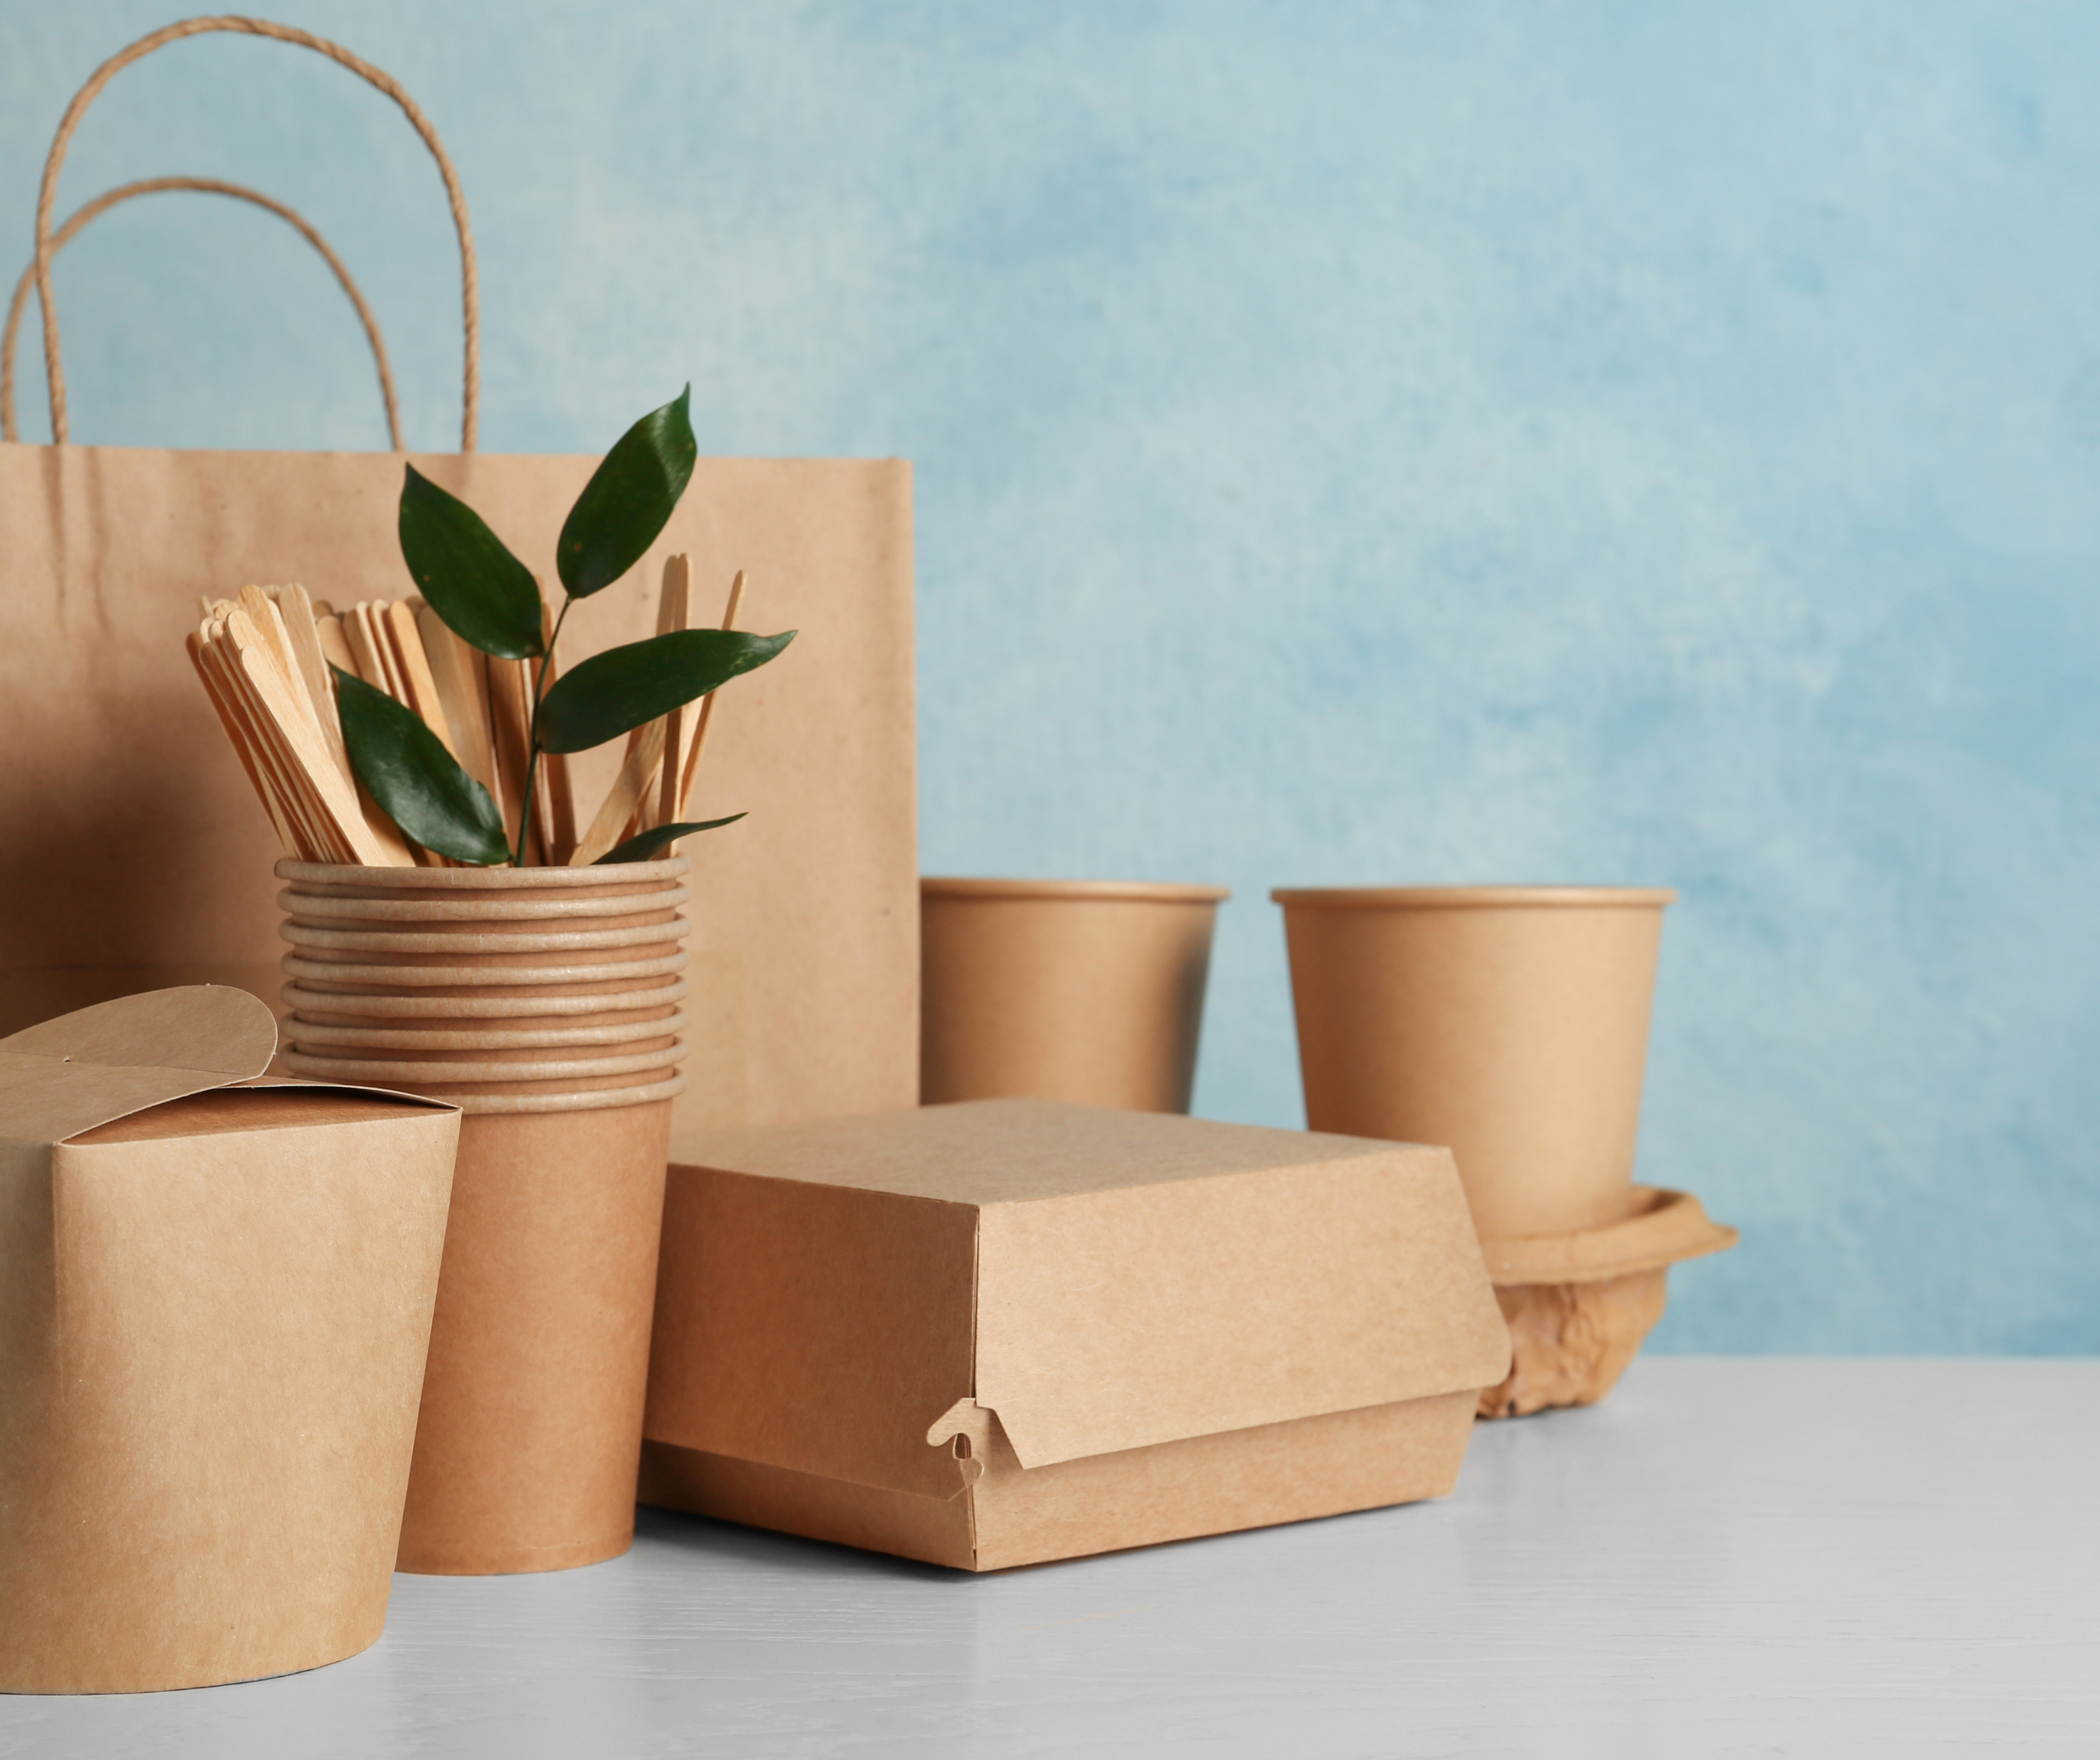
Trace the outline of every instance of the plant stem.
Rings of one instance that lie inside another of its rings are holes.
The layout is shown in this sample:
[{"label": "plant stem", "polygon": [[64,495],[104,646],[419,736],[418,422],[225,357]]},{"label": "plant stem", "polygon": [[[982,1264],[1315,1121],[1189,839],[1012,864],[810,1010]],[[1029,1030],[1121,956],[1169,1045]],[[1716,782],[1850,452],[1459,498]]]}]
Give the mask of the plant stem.
[{"label": "plant stem", "polygon": [[536,770],[540,754],[537,730],[540,700],[544,694],[548,669],[551,666],[561,631],[573,601],[565,594],[564,602],[548,638],[535,680],[528,735],[529,749],[518,844],[514,857],[514,866],[525,866],[525,855],[534,800]]}]

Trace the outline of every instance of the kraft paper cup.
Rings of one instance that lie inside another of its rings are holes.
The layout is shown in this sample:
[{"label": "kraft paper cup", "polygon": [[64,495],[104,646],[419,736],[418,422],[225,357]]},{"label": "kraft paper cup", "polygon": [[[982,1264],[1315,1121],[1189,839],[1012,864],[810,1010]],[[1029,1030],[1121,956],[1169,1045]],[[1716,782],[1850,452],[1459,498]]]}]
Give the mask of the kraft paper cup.
[{"label": "kraft paper cup", "polygon": [[534,900],[514,908],[530,913],[558,914],[562,901],[629,900],[676,889],[690,865],[683,856],[607,867],[446,868],[368,868],[281,860],[273,871],[301,895],[389,901],[414,900],[452,905],[475,900],[468,909],[501,915],[494,901],[505,898]]},{"label": "kraft paper cup", "polygon": [[469,1575],[563,1569],[620,1555],[631,1544],[671,1108],[668,1096],[633,1105],[500,1113],[469,1110],[462,1131],[398,1561],[404,1572]]},{"label": "kraft paper cup", "polygon": [[296,1054],[283,1060],[295,1073],[322,1080],[373,1085],[435,1080],[451,1084],[535,1082],[594,1082],[601,1078],[673,1068],[683,1056],[675,1041],[660,1040],[641,1049],[599,1055],[545,1055],[528,1050],[486,1050],[470,1057],[453,1052],[391,1052],[366,1056],[318,1057]]},{"label": "kraft paper cup", "polygon": [[343,995],[308,988],[297,983],[284,986],[281,994],[285,1008],[312,1023],[448,1025],[554,1023],[586,1017],[605,1019],[635,1019],[665,1012],[686,1001],[690,991],[685,979],[673,976],[639,990],[624,986],[611,995],[584,988],[573,994],[536,998],[465,989],[453,996],[435,988],[384,997]]},{"label": "kraft paper cup", "polygon": [[608,1021],[602,1014],[573,1018],[527,1018],[523,1022],[487,1024],[478,1028],[452,1024],[406,1023],[373,1016],[357,1020],[325,1021],[307,1018],[298,1023],[299,1040],[310,1054],[319,1056],[349,1055],[374,1049],[417,1055],[447,1055],[470,1050],[534,1051],[616,1045],[640,1049],[640,1042],[683,1032],[689,1021],[683,1010],[665,1010],[620,1012],[620,1017]]},{"label": "kraft paper cup", "polygon": [[465,1115],[397,1567],[406,1571],[470,1575],[560,1569],[615,1556],[630,1546],[671,1102],[682,1088],[686,861],[677,859],[620,869],[358,869],[284,861],[285,1067],[306,1076],[383,1085],[453,1102]]},{"label": "kraft paper cup", "polygon": [[1272,895],[1284,908],[1309,1129],[1451,1147],[1482,1239],[1565,1234],[1612,1223],[1630,1205],[1636,1133],[1663,912],[1675,894],[1652,889],[1485,887],[1277,891]]},{"label": "kraft paper cup", "polygon": [[922,1101],[926,1103],[1020,1096],[1141,1111],[1186,1113],[1190,1101],[1216,907],[1228,888],[1133,882],[1030,881],[922,878]]},{"label": "kraft paper cup", "polygon": [[[346,966],[286,955],[280,966],[300,989],[333,997],[340,1005],[334,1012],[346,1012],[353,1007],[376,1013],[396,999],[430,999],[470,1006],[476,1013],[518,1014],[614,1009],[678,979],[690,961],[682,949],[673,953],[615,966],[546,967],[523,971],[495,967]],[[530,1001],[545,1001],[544,1009],[528,1009]]]},{"label": "kraft paper cup", "polygon": [[361,891],[339,887],[315,887],[295,882],[278,896],[289,915],[320,926],[335,922],[363,928],[384,923],[489,925],[502,929],[526,922],[545,926],[580,919],[616,918],[646,911],[674,910],[690,902],[690,889],[674,882],[656,880],[611,892],[602,887],[532,891],[514,888],[490,895],[452,890],[441,893],[381,887]]}]

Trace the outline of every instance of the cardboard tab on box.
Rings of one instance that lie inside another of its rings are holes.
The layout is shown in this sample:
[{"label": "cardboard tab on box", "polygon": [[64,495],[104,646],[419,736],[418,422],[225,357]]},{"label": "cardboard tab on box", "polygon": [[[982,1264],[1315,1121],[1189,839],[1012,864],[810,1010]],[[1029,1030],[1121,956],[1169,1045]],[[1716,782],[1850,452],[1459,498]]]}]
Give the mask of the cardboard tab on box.
[{"label": "cardboard tab on box", "polygon": [[275,1051],[276,1025],[267,1005],[239,989],[199,985],[125,997],[0,1039],[0,1691],[99,1692],[205,1685],[308,1668],[355,1653],[377,1639],[384,1622],[446,1221],[459,1114],[442,1102],[320,1084],[255,1084]]},{"label": "cardboard tab on box", "polygon": [[1435,1149],[1026,1100],[994,1100],[822,1123],[710,1133],[675,1145],[666,1207],[642,1472],[642,1501],[980,1571],[1438,1496],[1455,1485],[1480,1390],[1503,1378],[1510,1347],[1450,1154]]}]

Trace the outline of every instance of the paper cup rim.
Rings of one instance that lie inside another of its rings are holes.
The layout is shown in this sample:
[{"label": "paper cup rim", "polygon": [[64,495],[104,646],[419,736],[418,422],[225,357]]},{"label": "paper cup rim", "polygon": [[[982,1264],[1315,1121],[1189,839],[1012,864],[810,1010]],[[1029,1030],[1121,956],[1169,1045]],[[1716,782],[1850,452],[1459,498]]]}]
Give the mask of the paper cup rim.
[{"label": "paper cup rim", "polygon": [[1479,909],[1661,909],[1675,902],[1679,895],[1674,889],[1619,887],[1490,884],[1470,886],[1381,887],[1272,889],[1271,900],[1286,909],[1394,909],[1424,910]]},{"label": "paper cup rim", "polygon": [[540,1113],[635,1107],[673,1099],[687,1091],[689,1080],[682,1072],[660,1083],[629,1088],[607,1088],[542,1094],[459,1094],[444,1097],[446,1102],[469,1115],[511,1113]]},{"label": "paper cup rim", "polygon": [[508,1063],[474,1061],[468,1053],[457,1058],[395,1061],[384,1058],[327,1056],[297,1049],[280,1051],[278,1061],[293,1073],[344,1084],[432,1083],[444,1086],[481,1084],[510,1086],[571,1083],[677,1067],[686,1056],[686,1046],[674,1037],[672,1043],[655,1051],[593,1058],[545,1057]]},{"label": "paper cup rim", "polygon": [[359,897],[340,892],[307,892],[290,886],[278,893],[276,903],[287,917],[320,924],[384,924],[471,925],[494,923],[591,922],[618,919],[681,909],[690,900],[690,889],[682,885],[664,885],[650,891],[614,895],[512,893],[506,895],[466,894],[451,899]]},{"label": "paper cup rim", "polygon": [[394,953],[516,955],[524,953],[580,952],[681,943],[692,926],[687,917],[679,917],[623,928],[523,928],[510,933],[481,928],[325,927],[282,918],[278,926],[280,938],[293,947],[378,954]]},{"label": "paper cup rim", "polygon": [[1185,883],[1132,881],[1035,879],[921,876],[921,900],[1034,899],[1065,900],[1104,900],[1162,903],[1220,903],[1232,896],[1229,887]]},{"label": "paper cup rim", "polygon": [[676,1010],[646,1019],[582,1026],[574,1025],[520,1028],[496,1026],[462,1027],[456,1023],[430,1025],[355,1026],[294,1019],[280,1027],[280,1049],[332,1055],[328,1047],[377,1050],[558,1049],[637,1043],[656,1037],[678,1037],[687,1030],[690,1019],[683,1010]]},{"label": "paper cup rim", "polygon": [[[611,982],[668,975],[682,970],[690,962],[690,955],[682,951],[654,959],[602,964],[516,967],[339,964],[306,959],[289,953],[280,961],[280,969],[290,978],[351,986],[372,985],[396,988],[471,988],[499,993],[518,988]],[[355,996],[355,989],[333,992]]]},{"label": "paper cup rim", "polygon": [[632,886],[673,879],[689,871],[690,860],[682,856],[655,860],[603,866],[468,867],[369,867],[300,861],[289,857],[279,860],[273,870],[277,878],[295,885],[368,887],[380,891],[399,890],[475,892],[518,891],[554,891]]},{"label": "paper cup rim", "polygon": [[317,992],[296,982],[281,986],[280,997],[297,1023],[304,1011],[316,1015],[360,1015],[426,1020],[557,1018],[612,1012],[629,1012],[668,1005],[683,1001],[690,992],[687,979],[676,979],[655,988],[523,997],[488,994],[456,997],[373,995],[355,992]]}]

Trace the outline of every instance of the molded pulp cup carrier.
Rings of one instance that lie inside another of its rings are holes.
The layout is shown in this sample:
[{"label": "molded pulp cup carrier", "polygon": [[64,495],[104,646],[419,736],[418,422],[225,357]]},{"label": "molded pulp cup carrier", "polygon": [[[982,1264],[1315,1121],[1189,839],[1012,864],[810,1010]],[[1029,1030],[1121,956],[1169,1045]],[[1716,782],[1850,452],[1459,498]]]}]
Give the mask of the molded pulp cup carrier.
[{"label": "molded pulp cup carrier", "polygon": [[611,867],[370,869],[282,861],[287,1067],[303,1075],[386,1085],[452,1102],[465,1115],[399,1555],[403,1570],[465,1574],[561,1569],[618,1555],[630,1542],[672,1099],[684,1089],[684,858]]}]

